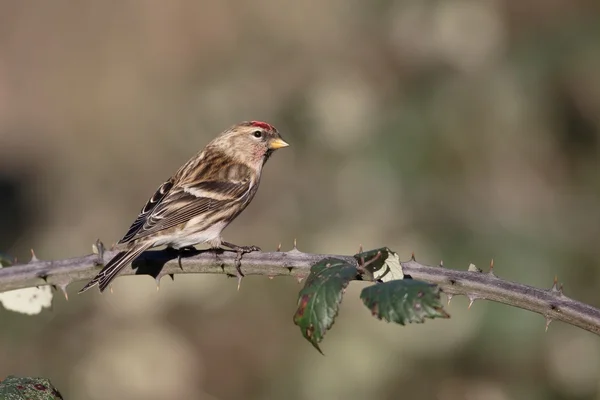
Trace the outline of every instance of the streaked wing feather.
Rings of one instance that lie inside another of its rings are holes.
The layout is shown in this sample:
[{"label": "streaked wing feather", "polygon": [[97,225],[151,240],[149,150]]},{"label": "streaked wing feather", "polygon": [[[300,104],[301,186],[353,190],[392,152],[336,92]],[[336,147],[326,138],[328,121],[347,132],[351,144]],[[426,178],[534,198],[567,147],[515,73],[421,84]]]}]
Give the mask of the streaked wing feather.
[{"label": "streaked wing feather", "polygon": [[[234,181],[212,179],[198,182],[191,182],[182,186],[170,186],[168,195],[164,195],[149,208],[152,198],[144,208],[128,232],[121,242],[128,242],[142,238],[187,222],[200,215],[208,215],[219,210],[226,210],[235,201],[247,202],[250,196],[252,183],[249,179]],[[157,197],[156,193],[153,198]]]},{"label": "streaked wing feather", "polygon": [[144,206],[136,219],[132,224],[125,235],[119,242],[119,244],[126,243],[132,241],[140,231],[153,211],[173,188],[174,183],[174,179],[171,178],[162,184]]},{"label": "streaked wing feather", "polygon": [[198,215],[207,214],[212,210],[221,207],[231,201],[219,201],[209,198],[200,198],[184,192],[178,192],[178,198],[168,202],[163,203],[159,209],[149,217],[136,238],[143,237],[178,225],[186,222]]}]

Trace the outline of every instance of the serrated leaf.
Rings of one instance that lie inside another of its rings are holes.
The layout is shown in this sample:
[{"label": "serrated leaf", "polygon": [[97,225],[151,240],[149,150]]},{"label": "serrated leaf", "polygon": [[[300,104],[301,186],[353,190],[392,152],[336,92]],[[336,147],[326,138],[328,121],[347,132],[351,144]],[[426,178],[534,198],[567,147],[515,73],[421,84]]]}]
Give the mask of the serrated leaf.
[{"label": "serrated leaf", "polygon": [[373,275],[373,279],[385,282],[404,279],[402,268],[398,255],[387,247],[371,250],[353,255],[359,264],[364,261],[365,269]]},{"label": "serrated leaf", "polygon": [[5,380],[0,382],[0,400],[23,400],[27,399],[34,400],[58,400],[63,399],[60,393],[51,383],[48,379],[42,378],[37,378],[8,376]]},{"label": "serrated leaf", "polygon": [[323,354],[318,345],[322,340],[326,332],[333,324],[342,299],[344,289],[348,286],[349,282],[357,278],[358,272],[357,267],[339,259],[329,258],[321,261],[311,267],[311,271],[305,282],[303,289],[299,292],[298,307],[294,317],[294,323],[299,326],[303,335],[317,350]]},{"label": "serrated leaf", "polygon": [[360,296],[363,302],[371,311],[374,316],[385,321],[398,323],[404,325],[407,323],[423,323],[426,318],[449,318],[450,316],[445,311],[441,303],[439,286],[412,279],[407,279],[403,280],[397,280],[370,286],[363,289]]}]

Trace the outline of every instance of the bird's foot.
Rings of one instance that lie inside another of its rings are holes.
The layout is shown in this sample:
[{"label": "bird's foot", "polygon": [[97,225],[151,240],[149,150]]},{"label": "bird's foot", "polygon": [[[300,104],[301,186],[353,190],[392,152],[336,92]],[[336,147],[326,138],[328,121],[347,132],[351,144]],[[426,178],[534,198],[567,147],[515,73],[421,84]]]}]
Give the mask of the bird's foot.
[{"label": "bird's foot", "polygon": [[227,247],[237,252],[237,255],[234,263],[236,270],[236,275],[238,279],[238,286],[237,288],[239,292],[241,284],[242,278],[243,280],[244,275],[241,270],[241,261],[243,254],[262,250],[256,246],[241,246],[226,242],[222,242],[222,246]]}]

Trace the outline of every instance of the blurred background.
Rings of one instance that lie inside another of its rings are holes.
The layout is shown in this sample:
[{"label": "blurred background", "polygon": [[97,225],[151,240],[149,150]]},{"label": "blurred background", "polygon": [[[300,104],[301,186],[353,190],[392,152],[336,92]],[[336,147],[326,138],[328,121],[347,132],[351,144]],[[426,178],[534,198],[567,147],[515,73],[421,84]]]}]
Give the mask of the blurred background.
[{"label": "blurred background", "polygon": [[[420,262],[464,269],[471,263],[485,269],[493,257],[497,276],[540,287],[550,287],[555,274],[565,284],[566,295],[599,307],[600,298],[600,4],[596,0],[284,1],[219,1],[59,2],[0,2],[0,250],[26,261],[33,247],[40,259],[59,259],[88,254],[97,237],[109,245],[119,240],[157,186],[222,130],[242,120],[265,120],[275,125],[292,146],[275,154],[267,164],[261,187],[252,205],[224,232],[227,240],[274,250],[280,241],[288,251],[296,237],[301,251],[353,255],[361,242],[366,249],[388,245],[407,260],[413,250]],[[374,320],[357,297],[363,286],[354,282],[347,292],[338,319],[322,344],[326,357],[317,354],[292,321],[300,285],[288,278],[247,277],[238,294],[235,280],[220,276],[177,276],[163,281],[159,292],[150,276],[117,278],[113,293],[75,295],[84,282],[70,286],[71,301],[56,295],[52,309],[32,317],[0,310],[0,378],[10,374],[49,377],[68,399],[292,399],[600,399],[600,339],[590,333],[555,322],[545,334],[543,316],[496,304],[477,301],[468,312],[466,298],[455,298],[447,308],[452,318],[403,327]]]}]

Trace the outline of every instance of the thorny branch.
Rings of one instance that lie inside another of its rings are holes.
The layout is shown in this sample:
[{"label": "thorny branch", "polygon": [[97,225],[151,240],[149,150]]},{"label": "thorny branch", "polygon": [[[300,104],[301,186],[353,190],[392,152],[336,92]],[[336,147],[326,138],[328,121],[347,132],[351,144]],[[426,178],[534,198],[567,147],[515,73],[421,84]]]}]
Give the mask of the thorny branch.
[{"label": "thorny branch", "polygon": [[[439,285],[449,298],[455,295],[466,295],[470,300],[483,299],[499,302],[538,313],[545,317],[548,325],[552,320],[562,321],[594,333],[600,336],[600,310],[565,296],[555,280],[551,289],[542,289],[501,279],[495,276],[492,269],[487,274],[471,268],[468,272],[420,264],[412,257],[407,261],[401,263],[405,275],[409,275],[415,279]],[[40,261],[34,256],[30,263],[0,269],[0,292],[49,284],[61,289],[66,294],[66,286],[73,282],[89,280],[98,272],[103,261],[111,258],[116,252],[108,251],[71,259],[49,261]],[[166,250],[144,252],[133,264],[134,269],[126,267],[120,275],[147,274],[153,276],[159,282],[163,276],[184,273],[206,273],[235,275],[235,265],[237,253],[227,251],[217,254],[210,251],[193,251],[183,257],[179,264],[177,254]],[[292,276],[301,279],[308,275],[311,266],[326,257],[332,257],[342,259],[351,263],[357,263],[353,256],[313,254],[300,252],[295,248],[289,252],[257,252],[245,254],[240,262],[243,275]]]}]

